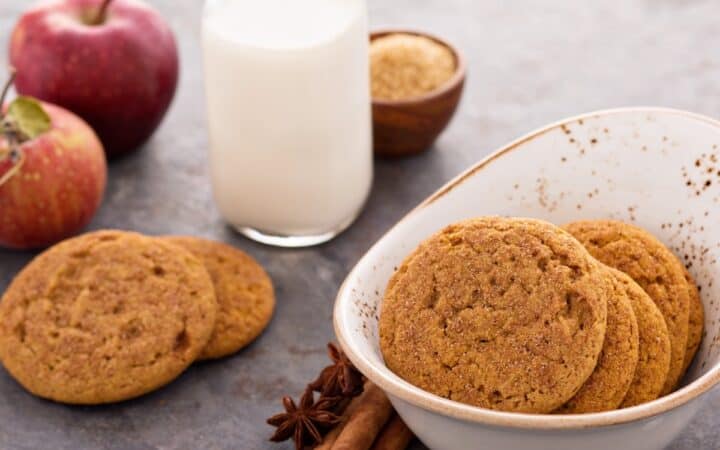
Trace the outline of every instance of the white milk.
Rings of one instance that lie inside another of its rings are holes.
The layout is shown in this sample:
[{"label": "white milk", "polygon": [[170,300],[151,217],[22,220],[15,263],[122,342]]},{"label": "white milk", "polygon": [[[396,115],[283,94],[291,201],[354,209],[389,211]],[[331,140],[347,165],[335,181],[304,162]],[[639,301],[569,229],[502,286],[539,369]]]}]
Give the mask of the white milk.
[{"label": "white milk", "polygon": [[310,245],[328,240],[350,224],[359,212],[368,194],[372,177],[371,119],[369,85],[367,17],[365,0],[211,0],[206,3],[203,24],[204,63],[210,142],[210,162],[214,196],[221,213],[230,224],[252,238],[276,245]]}]

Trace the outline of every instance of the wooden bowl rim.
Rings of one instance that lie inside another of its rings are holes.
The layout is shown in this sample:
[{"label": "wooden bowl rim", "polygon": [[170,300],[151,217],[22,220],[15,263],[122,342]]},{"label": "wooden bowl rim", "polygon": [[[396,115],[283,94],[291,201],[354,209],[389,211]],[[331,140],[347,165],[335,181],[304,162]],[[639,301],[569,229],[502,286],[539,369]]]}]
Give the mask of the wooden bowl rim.
[{"label": "wooden bowl rim", "polygon": [[405,99],[387,100],[372,98],[372,104],[382,106],[401,106],[419,104],[435,98],[440,97],[457,88],[464,81],[466,74],[466,63],[464,55],[458,48],[447,41],[431,33],[414,29],[397,29],[387,28],[371,31],[370,34],[370,41],[380,37],[392,34],[409,34],[428,38],[448,48],[453,54],[455,59],[456,65],[455,71],[451,78],[437,88],[420,96],[416,96]]}]

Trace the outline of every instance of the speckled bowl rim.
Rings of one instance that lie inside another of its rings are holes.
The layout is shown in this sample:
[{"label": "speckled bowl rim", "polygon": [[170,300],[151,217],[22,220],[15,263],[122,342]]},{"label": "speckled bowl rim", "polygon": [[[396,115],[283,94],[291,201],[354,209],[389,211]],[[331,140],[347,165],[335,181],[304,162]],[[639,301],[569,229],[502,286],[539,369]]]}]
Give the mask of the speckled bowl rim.
[{"label": "speckled bowl rim", "polygon": [[[364,375],[387,393],[417,407],[446,416],[470,422],[511,428],[552,430],[569,429],[583,429],[616,425],[647,419],[674,409],[691,401],[715,387],[720,381],[720,361],[700,377],[677,391],[653,401],[629,408],[605,412],[574,415],[556,415],[503,412],[476,407],[449,400],[422,390],[396,376],[390,376],[379,371],[370,361],[357,351],[348,334],[339,324],[340,309],[350,307],[352,302],[341,300],[348,280],[352,279],[365,257],[364,255],[351,271],[341,286],[335,301],[333,319],[334,330],[342,348],[349,358]],[[720,129],[720,121],[698,114],[676,109],[657,107],[628,107],[593,112],[568,118],[538,129],[500,148],[453,179],[413,209],[384,235],[418,211],[426,207],[479,172],[490,163],[526,143],[550,131],[579,120],[621,113],[644,112],[683,116],[709,124]]]},{"label": "speckled bowl rim", "polygon": [[455,70],[452,76],[446,81],[435,89],[422,95],[401,99],[391,100],[371,98],[373,105],[382,106],[410,106],[426,102],[441,97],[454,89],[465,80],[466,76],[467,68],[465,57],[460,50],[449,42],[431,33],[413,29],[403,29],[384,28],[370,31],[369,36],[370,42],[374,39],[385,35],[398,33],[414,35],[428,38],[448,48],[453,54],[456,64]]}]

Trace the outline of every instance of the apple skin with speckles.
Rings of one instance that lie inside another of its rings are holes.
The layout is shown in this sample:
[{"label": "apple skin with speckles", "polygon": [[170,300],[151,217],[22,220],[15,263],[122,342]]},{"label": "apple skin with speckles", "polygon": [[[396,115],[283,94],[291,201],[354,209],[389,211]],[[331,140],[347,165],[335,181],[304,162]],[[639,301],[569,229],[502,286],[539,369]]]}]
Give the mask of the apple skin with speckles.
[{"label": "apple skin with speckles", "polygon": [[109,157],[121,155],[139,148],[153,133],[161,122],[174,96],[178,80],[179,60],[174,35],[164,19],[152,8],[139,0],[115,0],[110,3],[104,21],[98,25],[90,23],[97,14],[101,0],[54,0],[38,4],[23,15],[12,32],[10,43],[10,62],[17,70],[15,86],[18,93],[34,97],[69,109],[89,123],[99,136]]},{"label": "apple skin with speckles", "polygon": [[[0,186],[0,246],[18,249],[32,249],[46,247],[81,231],[92,219],[101,203],[107,180],[107,163],[102,144],[90,126],[77,116],[62,108],[42,102],[43,108],[50,117],[52,126],[50,130],[22,144],[20,150],[25,159],[18,171]],[[0,162],[0,177],[8,172],[14,164],[9,160]],[[0,150],[7,149],[7,142],[0,136]]]}]

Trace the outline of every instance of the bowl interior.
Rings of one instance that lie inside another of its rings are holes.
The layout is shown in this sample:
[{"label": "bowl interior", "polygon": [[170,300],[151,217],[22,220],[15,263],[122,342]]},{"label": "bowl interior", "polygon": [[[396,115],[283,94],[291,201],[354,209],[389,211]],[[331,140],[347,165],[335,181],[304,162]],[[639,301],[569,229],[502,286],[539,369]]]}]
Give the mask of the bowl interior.
[{"label": "bowl interior", "polygon": [[649,230],[675,252],[688,267],[700,286],[705,310],[706,336],[684,383],[691,383],[716,366],[720,358],[720,339],[718,332],[720,282],[714,283],[720,272],[717,262],[720,246],[720,122],[680,111],[648,108],[599,112],[555,124],[524,137],[497,152],[441,189],[403,219],[369,250],[350,274],[338,295],[335,311],[336,333],[353,360],[362,368],[371,368],[375,375],[412,388],[385,367],[379,348],[377,325],[384,290],[397,265],[425,238],[450,222],[481,215],[498,215],[535,217],[559,224],[579,219],[612,218],[637,224]]}]

